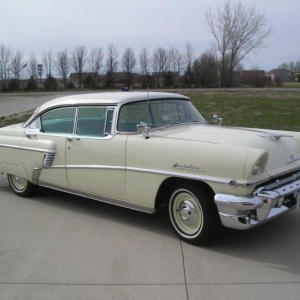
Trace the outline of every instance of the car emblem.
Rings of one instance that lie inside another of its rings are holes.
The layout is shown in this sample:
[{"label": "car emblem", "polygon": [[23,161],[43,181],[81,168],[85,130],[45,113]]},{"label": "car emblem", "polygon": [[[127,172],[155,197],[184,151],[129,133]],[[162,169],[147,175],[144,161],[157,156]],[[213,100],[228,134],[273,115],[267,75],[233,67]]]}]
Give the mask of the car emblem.
[{"label": "car emblem", "polygon": [[197,166],[195,166],[191,164],[180,164],[176,162],[177,163],[173,163],[173,168],[183,169],[195,171],[202,172],[204,172],[204,170]]},{"label": "car emblem", "polygon": [[291,160],[285,163],[287,164],[300,160],[300,157],[296,157],[293,153],[290,157]]}]

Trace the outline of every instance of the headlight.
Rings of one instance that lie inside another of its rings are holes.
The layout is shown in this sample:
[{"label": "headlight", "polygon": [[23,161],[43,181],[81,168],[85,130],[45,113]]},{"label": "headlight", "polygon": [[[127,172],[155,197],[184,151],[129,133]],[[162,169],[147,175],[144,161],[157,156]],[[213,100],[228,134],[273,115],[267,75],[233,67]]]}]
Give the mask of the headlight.
[{"label": "headlight", "polygon": [[262,167],[262,162],[260,158],[254,167],[252,171],[252,175],[257,175],[261,169]]}]

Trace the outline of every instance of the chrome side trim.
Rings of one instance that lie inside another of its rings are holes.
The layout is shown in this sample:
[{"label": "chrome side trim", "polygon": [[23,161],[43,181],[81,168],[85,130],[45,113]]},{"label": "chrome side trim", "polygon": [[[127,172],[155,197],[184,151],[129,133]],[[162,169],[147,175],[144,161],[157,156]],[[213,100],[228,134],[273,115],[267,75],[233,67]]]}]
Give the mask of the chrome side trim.
[{"label": "chrome side trim", "polygon": [[125,167],[119,166],[115,166],[97,165],[53,165],[55,166],[51,166],[50,169],[96,169],[113,170],[121,170],[125,171],[126,169]]},{"label": "chrome side trim", "polygon": [[[193,174],[187,174],[176,172],[172,172],[159,170],[139,168],[120,166],[98,165],[55,165],[50,167],[50,168],[57,169],[83,169],[116,170],[127,171],[143,173],[152,174],[154,174],[171,177],[169,176],[175,177],[189,179],[199,180],[209,182],[225,184],[229,184],[230,180],[227,180],[219,178],[212,178],[212,177]],[[248,185],[244,184],[243,186],[248,187]],[[236,183],[241,186],[243,185],[238,183]]]},{"label": "chrome side trim", "polygon": [[214,178],[207,176],[191,174],[186,174],[182,173],[165,171],[159,170],[146,169],[142,168],[126,167],[126,171],[130,171],[146,173],[162,175],[167,176],[173,176],[182,178],[200,180],[210,182],[225,184],[229,184],[229,181],[231,180],[227,180],[219,178]]},{"label": "chrome side trim", "polygon": [[40,168],[34,168],[32,176],[32,183],[37,185],[38,183],[39,177],[42,169]]},{"label": "chrome side trim", "polygon": [[19,146],[15,146],[3,144],[0,144],[0,147],[7,148],[15,149],[20,150],[31,151],[38,152],[55,153],[56,153],[56,151],[52,150],[37,148],[25,147]]},{"label": "chrome side trim", "polygon": [[115,199],[99,195],[91,194],[92,193],[83,192],[79,191],[50,184],[49,184],[45,182],[39,182],[39,185],[45,187],[56,190],[64,192],[71,194],[88,198],[102,202],[103,202],[114,205],[132,209],[134,210],[143,212],[151,214],[154,213],[154,208],[151,208],[142,206],[132,203],[124,201],[119,199]]}]

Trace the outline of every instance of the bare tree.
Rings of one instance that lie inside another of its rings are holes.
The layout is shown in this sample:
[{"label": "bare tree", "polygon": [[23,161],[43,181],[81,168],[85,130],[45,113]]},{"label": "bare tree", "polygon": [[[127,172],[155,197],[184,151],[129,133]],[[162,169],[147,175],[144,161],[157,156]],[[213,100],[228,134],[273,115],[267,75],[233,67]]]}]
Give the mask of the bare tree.
[{"label": "bare tree", "polygon": [[212,34],[216,41],[216,46],[222,58],[222,83],[225,84],[224,80],[226,68],[226,57],[228,57],[228,64],[229,80],[228,84],[232,85],[233,72],[235,68],[248,54],[265,46],[265,40],[272,35],[273,31],[272,28],[266,28],[266,18],[264,14],[259,14],[255,7],[249,8],[240,2],[233,4],[229,1],[226,1],[223,9],[218,9],[215,15],[210,8],[206,13],[206,18],[209,30]]},{"label": "bare tree", "polygon": [[128,73],[133,71],[133,70],[136,65],[136,60],[134,52],[132,48],[127,47],[124,52],[122,56],[121,62],[122,64],[123,71]]},{"label": "bare tree", "polygon": [[91,72],[96,73],[94,74],[99,74],[102,68],[102,64],[104,56],[104,55],[103,51],[101,47],[97,48],[95,48],[91,49],[89,56],[89,65]]},{"label": "bare tree", "polygon": [[34,52],[32,52],[29,59],[29,64],[28,69],[29,77],[35,80],[37,79],[37,60]]},{"label": "bare tree", "polygon": [[0,75],[1,85],[1,89],[4,90],[6,89],[6,85],[9,78],[10,66],[12,54],[12,50],[8,47],[2,44],[0,47]]},{"label": "bare tree", "polygon": [[25,69],[27,65],[24,61],[23,58],[23,54],[19,51],[17,51],[15,55],[12,57],[11,66],[11,72],[13,73],[14,77],[17,81],[18,85],[19,85],[20,78],[23,76],[24,70]]},{"label": "bare tree", "polygon": [[300,68],[300,63],[299,61],[293,62],[295,61],[292,61],[288,62],[282,63],[278,65],[278,69],[286,69],[292,71],[299,70]]},{"label": "bare tree", "polygon": [[103,51],[101,47],[97,48],[94,48],[90,51],[88,59],[89,63],[89,66],[92,73],[92,77],[94,81],[95,86],[98,86],[98,82],[99,74],[102,68],[102,66],[104,55]]},{"label": "bare tree", "polygon": [[144,47],[139,54],[139,62],[142,74],[147,76],[150,70],[150,66],[151,56],[146,47]]},{"label": "bare tree", "polygon": [[134,81],[133,78],[132,72],[134,69],[136,65],[136,60],[134,52],[132,48],[127,47],[124,52],[121,59],[122,68],[125,73],[124,79],[124,84],[127,86],[132,86]]},{"label": "bare tree", "polygon": [[139,54],[139,60],[140,70],[142,74],[140,77],[141,79],[141,84],[143,88],[149,88],[149,86],[151,79],[150,73],[151,55],[149,51],[148,51],[146,47],[143,47]]},{"label": "bare tree", "polygon": [[154,50],[152,58],[152,66],[155,73],[156,81],[158,88],[160,85],[161,78],[166,74],[170,67],[170,58],[169,53],[166,49],[159,47],[158,49]]},{"label": "bare tree", "polygon": [[173,78],[173,86],[176,86],[178,81],[178,78],[181,73],[183,69],[184,62],[183,55],[184,54],[180,53],[179,49],[175,47],[172,47],[169,52],[170,62],[170,68],[172,72]]},{"label": "bare tree", "polygon": [[80,46],[78,46],[71,54],[71,66],[76,73],[78,77],[79,85],[79,89],[81,89],[82,85],[82,77],[86,63],[87,53],[86,47],[82,45]]},{"label": "bare tree", "polygon": [[117,47],[113,44],[109,44],[108,46],[107,53],[106,64],[106,68],[107,72],[116,72],[118,68],[118,56],[119,56]]},{"label": "bare tree", "polygon": [[46,76],[52,76],[52,69],[54,62],[55,58],[53,53],[52,50],[48,50],[48,51],[45,50],[42,54],[43,67],[44,66],[46,70]]},{"label": "bare tree", "polygon": [[219,61],[217,57],[216,52],[212,49],[205,51],[199,58],[198,58],[194,60],[193,67],[193,72],[195,77],[195,81],[197,85],[200,85],[206,87],[214,87],[218,86],[218,75]]},{"label": "bare tree", "polygon": [[109,44],[108,46],[107,53],[106,62],[107,80],[106,84],[110,87],[114,86],[115,80],[115,76],[118,69],[118,56],[119,56],[117,47],[113,44]]},{"label": "bare tree", "polygon": [[186,51],[184,56],[186,68],[183,79],[186,86],[191,87],[193,80],[192,66],[194,59],[195,55],[193,46],[192,45],[190,42],[187,42],[186,45]]},{"label": "bare tree", "polygon": [[185,59],[186,69],[191,68],[195,57],[195,54],[194,49],[191,43],[190,42],[186,42],[186,50],[184,58]]},{"label": "bare tree", "polygon": [[64,88],[65,90],[67,86],[67,77],[69,73],[70,69],[70,60],[69,55],[67,50],[65,48],[65,50],[57,52],[56,57],[56,69],[60,76],[62,76],[63,80]]}]

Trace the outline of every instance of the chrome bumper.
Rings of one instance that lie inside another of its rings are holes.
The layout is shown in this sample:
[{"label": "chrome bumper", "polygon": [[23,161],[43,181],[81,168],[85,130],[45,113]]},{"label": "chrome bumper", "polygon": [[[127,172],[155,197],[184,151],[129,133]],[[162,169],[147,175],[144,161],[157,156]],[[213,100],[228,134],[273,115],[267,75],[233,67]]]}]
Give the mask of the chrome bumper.
[{"label": "chrome bumper", "polygon": [[270,220],[276,217],[292,210],[300,206],[300,180],[298,180],[273,190],[267,190],[262,187],[255,191],[252,196],[246,197],[241,197],[225,194],[215,194],[215,202],[218,208],[221,221],[225,227],[228,227],[243,230],[252,228]]}]

